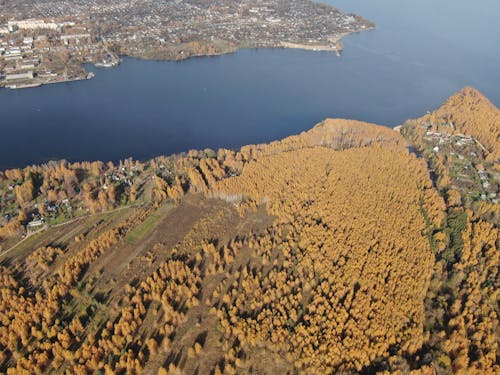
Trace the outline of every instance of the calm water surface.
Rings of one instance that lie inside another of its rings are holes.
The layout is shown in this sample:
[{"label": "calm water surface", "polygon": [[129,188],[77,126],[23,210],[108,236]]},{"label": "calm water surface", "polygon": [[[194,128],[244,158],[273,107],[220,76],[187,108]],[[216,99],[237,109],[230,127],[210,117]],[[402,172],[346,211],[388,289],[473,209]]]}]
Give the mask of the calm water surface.
[{"label": "calm water surface", "polygon": [[345,51],[340,59],[331,53],[319,53],[294,50],[244,50],[235,54],[212,58],[199,58],[181,62],[150,62],[127,59],[117,68],[108,70],[94,69],[96,76],[93,80],[18,91],[0,90],[0,169],[55,159],[82,160],[117,160],[131,156],[139,159],[194,149],[226,147],[237,147],[244,144],[270,141],[308,129],[326,117],[353,118],[393,126],[436,107],[447,97],[465,85],[473,85],[486,94],[495,104],[500,105],[500,23],[495,21],[500,15],[500,2],[493,0],[470,1],[460,0],[331,0],[327,2],[349,12],[355,12],[377,23],[377,30],[350,36],[345,41]]}]

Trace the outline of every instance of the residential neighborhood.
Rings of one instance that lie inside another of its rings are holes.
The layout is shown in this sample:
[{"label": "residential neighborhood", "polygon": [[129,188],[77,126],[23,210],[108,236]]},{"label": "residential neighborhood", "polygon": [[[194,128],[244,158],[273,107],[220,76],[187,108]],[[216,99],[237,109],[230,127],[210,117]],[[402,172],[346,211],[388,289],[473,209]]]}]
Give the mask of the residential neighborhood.
[{"label": "residential neighborhood", "polygon": [[452,186],[460,191],[469,201],[477,201],[490,202],[496,204],[500,204],[500,174],[492,163],[488,163],[485,159],[486,149],[477,139],[471,136],[457,132],[451,121],[442,121],[437,123],[409,121],[398,130],[414,141],[420,147],[417,152],[429,160],[431,169],[439,169],[447,175]]},{"label": "residential neighborhood", "polygon": [[81,64],[89,63],[102,67],[111,67],[118,64],[120,54],[147,59],[180,60],[193,56],[214,55],[232,52],[241,48],[254,48],[271,47],[334,51],[338,53],[342,50],[341,38],[350,33],[371,29],[374,25],[358,16],[343,13],[330,6],[303,0],[280,1],[276,0],[220,0],[208,2],[200,0],[140,1],[109,0],[105,1],[86,0],[77,2],[73,0],[36,2],[32,0],[22,0],[2,5],[0,20],[0,87],[20,88],[90,78]]}]

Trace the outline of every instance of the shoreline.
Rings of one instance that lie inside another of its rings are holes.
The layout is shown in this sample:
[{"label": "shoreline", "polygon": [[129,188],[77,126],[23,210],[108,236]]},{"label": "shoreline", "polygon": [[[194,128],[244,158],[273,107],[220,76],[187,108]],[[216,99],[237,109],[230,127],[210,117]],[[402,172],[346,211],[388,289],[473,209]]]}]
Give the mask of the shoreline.
[{"label": "shoreline", "polygon": [[12,90],[20,90],[24,89],[37,88],[42,86],[55,84],[66,83],[89,80],[95,77],[95,74],[92,72],[86,72],[85,76],[53,81],[35,81],[27,83],[24,82],[8,84],[0,88]]},{"label": "shoreline", "polygon": [[[343,41],[345,37],[358,34],[365,32],[376,30],[376,26],[373,22],[371,26],[365,26],[363,29],[341,34],[337,36],[329,37],[329,44],[314,44],[306,42],[299,43],[295,42],[289,42],[281,41],[274,45],[249,45],[243,44],[235,46],[227,46],[227,48],[214,53],[205,53],[189,55],[187,54],[176,58],[160,57],[164,55],[159,53],[156,55],[126,53],[120,54],[119,58],[133,58],[146,61],[171,62],[182,62],[193,58],[214,57],[232,54],[243,50],[278,49],[294,49],[306,51],[321,52],[342,52],[344,49],[344,45]],[[97,64],[90,64],[96,66],[96,65]]]},{"label": "shoreline", "polygon": [[[347,36],[376,29],[375,25],[371,26],[366,26],[364,29],[342,34],[338,36],[329,38],[330,44],[321,44],[299,43],[280,41],[279,44],[271,46],[248,46],[244,45],[238,46],[226,46],[227,48],[213,53],[189,54],[189,52],[184,56],[182,55],[175,58],[166,57],[160,52],[150,55],[146,53],[140,54],[127,53],[118,55],[109,63],[101,62],[82,63],[81,66],[86,65],[90,65],[99,69],[111,69],[120,65],[123,58],[133,58],[147,61],[170,62],[180,62],[195,58],[216,57],[236,53],[240,51],[254,49],[292,49],[315,52],[330,52],[335,53],[338,58],[344,50],[343,39]],[[14,82],[2,85],[0,85],[0,89],[6,89],[15,90],[33,88],[37,88],[48,84],[67,83],[91,79],[95,77],[95,73],[85,69],[84,76],[68,79],[40,82],[35,80],[29,81]]]}]

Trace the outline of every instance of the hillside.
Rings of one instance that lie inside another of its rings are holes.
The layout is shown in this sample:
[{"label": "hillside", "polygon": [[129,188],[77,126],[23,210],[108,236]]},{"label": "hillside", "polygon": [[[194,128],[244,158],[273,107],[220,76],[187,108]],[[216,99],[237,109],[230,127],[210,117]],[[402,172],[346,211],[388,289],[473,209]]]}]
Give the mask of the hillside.
[{"label": "hillside", "polygon": [[442,106],[434,112],[415,120],[409,120],[399,129],[401,134],[405,137],[418,153],[428,160],[431,172],[435,177],[436,186],[445,196],[449,196],[450,200],[469,208],[481,204],[494,204],[493,209],[488,209],[498,218],[500,213],[498,209],[500,182],[500,110],[494,106],[491,102],[475,89],[465,88],[458,93],[454,95]]},{"label": "hillside", "polygon": [[[0,173],[0,198],[3,220],[0,237],[0,373],[15,374],[141,374],[244,374],[413,373],[417,374],[492,373],[499,372],[498,271],[500,236],[497,205],[492,199],[467,201],[452,179],[445,180],[448,165],[432,169],[436,152],[425,152],[420,122],[408,122],[399,133],[377,125],[348,120],[326,120],[307,132],[268,144],[243,146],[240,150],[196,151],[140,162],[128,160],[118,164],[61,162]],[[495,164],[478,155],[488,174]]]},{"label": "hillside", "polygon": [[474,137],[485,146],[488,153],[488,160],[496,162],[500,162],[500,110],[483,95],[475,89],[470,87],[466,87],[452,96],[439,108],[435,111],[419,119],[420,122],[428,121],[434,124],[441,123],[449,123],[453,124],[454,130],[459,133],[466,134]]}]

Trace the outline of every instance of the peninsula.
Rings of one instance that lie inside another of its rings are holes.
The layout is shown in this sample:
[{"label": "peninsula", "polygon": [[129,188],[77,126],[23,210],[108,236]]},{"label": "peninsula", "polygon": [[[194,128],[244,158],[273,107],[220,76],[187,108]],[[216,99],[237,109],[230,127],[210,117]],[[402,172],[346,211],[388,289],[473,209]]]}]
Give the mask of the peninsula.
[{"label": "peninsula", "polygon": [[146,59],[171,60],[181,60],[196,56],[209,56],[230,53],[243,48],[293,48],[340,52],[342,48],[341,40],[345,35],[373,28],[374,24],[354,14],[345,14],[331,6],[306,0],[218,0],[214,1],[196,0],[139,1],[111,0],[99,1],[91,0],[77,1],[73,0],[49,1],[19,0],[21,1],[3,3],[0,19],[0,87],[20,88],[87,78],[91,78],[82,65],[88,63],[103,67],[111,67],[118,64],[122,55]]}]

